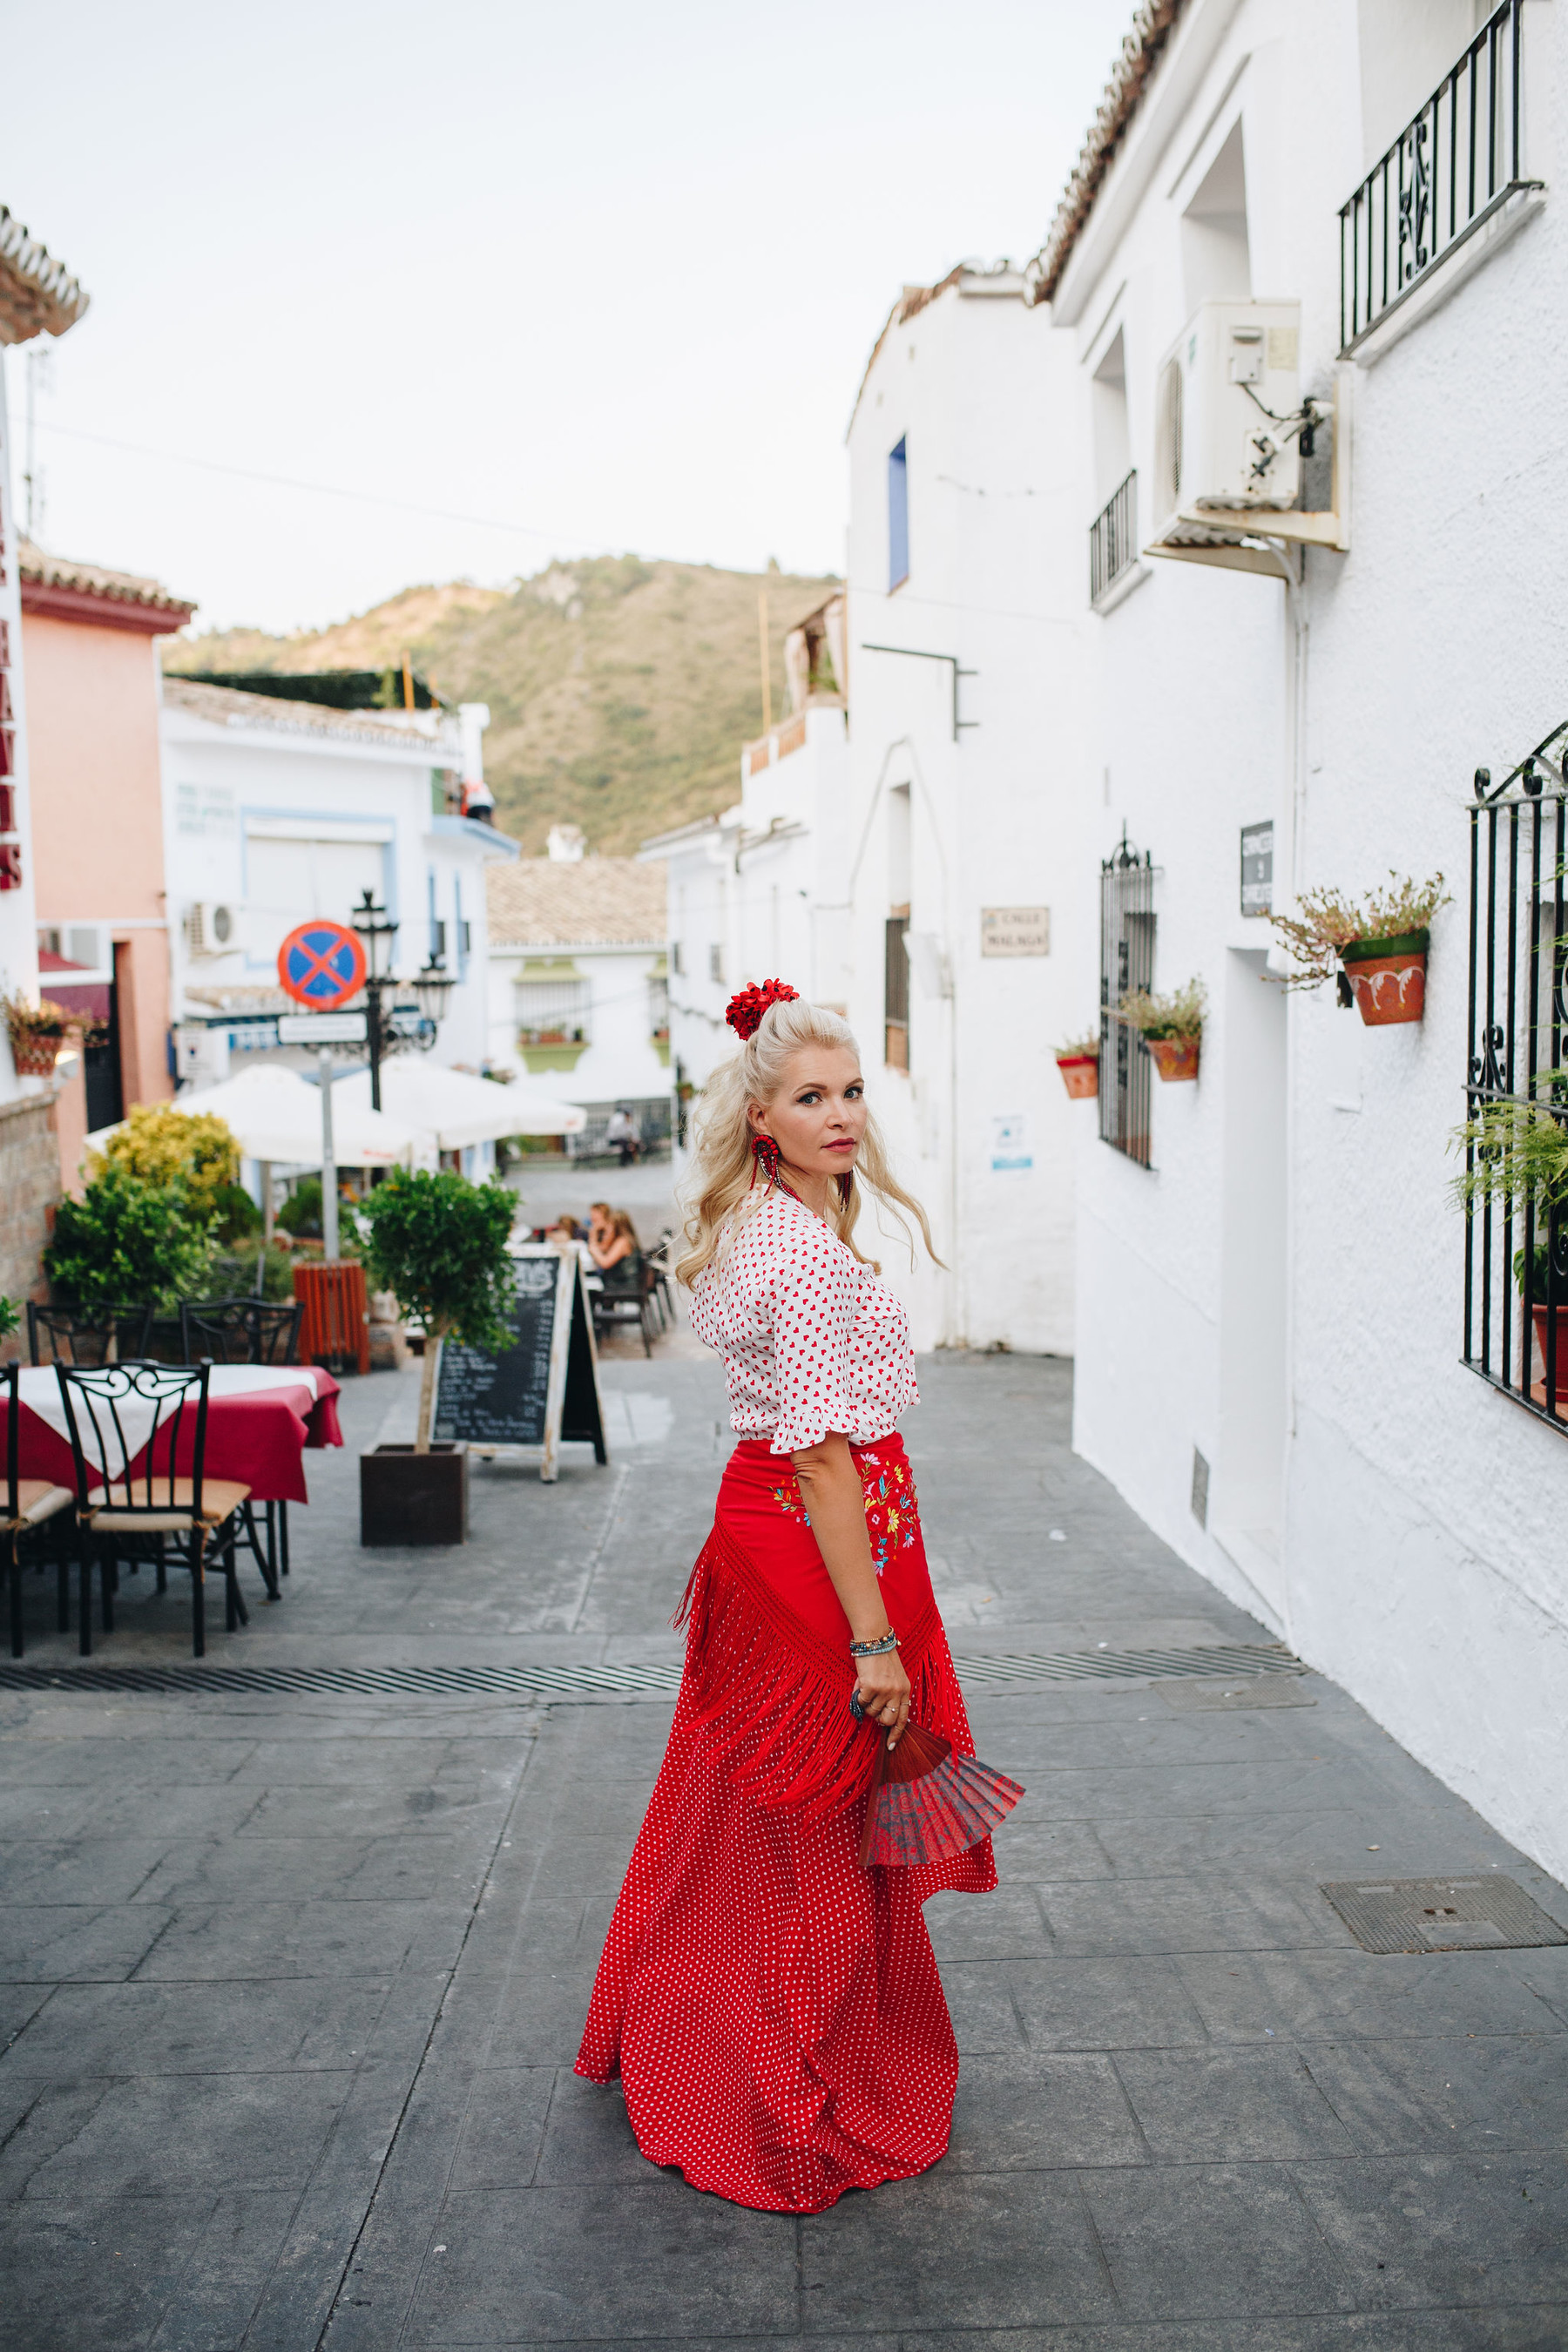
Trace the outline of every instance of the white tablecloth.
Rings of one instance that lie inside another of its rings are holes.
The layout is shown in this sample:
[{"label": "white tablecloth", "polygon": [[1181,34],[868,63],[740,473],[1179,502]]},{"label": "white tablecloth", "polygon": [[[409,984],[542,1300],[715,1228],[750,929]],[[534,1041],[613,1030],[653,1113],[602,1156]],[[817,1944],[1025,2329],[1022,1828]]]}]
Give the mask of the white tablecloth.
[{"label": "white tablecloth", "polygon": [[[214,1364],[209,1376],[208,1398],[232,1398],[280,1388],[307,1388],[314,1400],[321,1394],[316,1366],[307,1364],[274,1365]],[[21,1367],[18,1386],[20,1403],[37,1414],[63,1441],[69,1443],[69,1426],[54,1366]],[[104,1404],[98,1406],[98,1424],[106,1438],[111,1437],[116,1420],[131,1460],[134,1461],[149,1441],[157,1413],[154,1401],[132,1394],[113,1399],[113,1418]],[[119,1476],[126,1464],[110,1460],[110,1475]],[[84,1400],[79,1395],[77,1405],[79,1419],[86,1411]]]}]

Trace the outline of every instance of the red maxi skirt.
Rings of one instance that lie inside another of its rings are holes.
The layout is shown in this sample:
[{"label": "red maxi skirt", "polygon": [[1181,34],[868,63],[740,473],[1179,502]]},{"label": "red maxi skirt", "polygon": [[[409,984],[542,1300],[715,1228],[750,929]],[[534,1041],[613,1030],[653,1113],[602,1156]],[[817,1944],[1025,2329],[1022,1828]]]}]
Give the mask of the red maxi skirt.
[{"label": "red maxi skirt", "polygon": [[[858,1847],[878,1734],[852,1718],[848,1626],[811,1531],[791,1460],[748,1442],[735,1447],[721,1482],[713,1530],[695,1566],[683,1605],[689,1626],[685,1669],[666,1756],[609,1927],[575,2070],[600,2084],[619,2074],[634,2134],[649,2161],[679,2167],[691,2185],[761,2210],[808,2212],[829,2207],[844,2191],[919,2173],[946,2152],[958,2053],[921,1906],[938,1889],[986,1893],[997,1884],[990,1839],[945,1862],[911,1869],[859,1866]],[[930,1583],[911,1473],[897,1435],[854,1451],[886,1606],[913,1690],[912,1717],[973,1755],[967,1717]]]}]

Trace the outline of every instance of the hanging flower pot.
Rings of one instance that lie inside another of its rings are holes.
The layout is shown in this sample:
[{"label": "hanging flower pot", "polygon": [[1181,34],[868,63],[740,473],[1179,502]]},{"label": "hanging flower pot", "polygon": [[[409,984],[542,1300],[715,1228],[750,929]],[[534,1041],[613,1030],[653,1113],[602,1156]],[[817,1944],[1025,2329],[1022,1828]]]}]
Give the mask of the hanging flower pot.
[{"label": "hanging flower pot", "polygon": [[55,1072],[58,1055],[64,1043],[64,1034],[34,1031],[12,1042],[13,1065],[18,1076],[51,1077]]},{"label": "hanging flower pot", "polygon": [[1095,1098],[1098,1093],[1099,1071],[1099,1051],[1080,1051],[1058,1052],[1056,1058],[1068,1098],[1076,1100]]},{"label": "hanging flower pot", "polygon": [[1425,929],[1393,937],[1370,937],[1349,940],[1338,950],[1363,1018],[1367,1026],[1420,1022],[1423,1017],[1429,932]]},{"label": "hanging flower pot", "polygon": [[1201,1043],[1201,1033],[1164,1036],[1146,1036],[1144,1041],[1161,1080],[1168,1082],[1195,1080],[1198,1074]]}]

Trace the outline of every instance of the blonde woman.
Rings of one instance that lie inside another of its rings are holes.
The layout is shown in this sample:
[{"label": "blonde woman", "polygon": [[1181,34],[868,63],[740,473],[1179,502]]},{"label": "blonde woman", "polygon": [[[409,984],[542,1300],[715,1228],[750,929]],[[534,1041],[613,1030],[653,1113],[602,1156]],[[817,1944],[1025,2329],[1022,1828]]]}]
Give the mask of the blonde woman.
[{"label": "blonde woman", "polygon": [[854,1240],[865,1193],[908,1214],[931,1249],[924,1213],[893,1179],[867,1103],[854,1037],[842,1020],[773,981],[734,998],[728,1016],[744,1048],[712,1076],[702,1096],[679,1280],[692,1290],[692,1328],[723,1356],[737,1444],[721,1479],[714,1527],[687,1591],[688,1658],[668,1747],[602,1955],[576,2072],[604,2084],[619,2074],[633,2130],[647,2158],[680,2167],[692,2185],[763,2210],[820,2211],[845,2191],[921,2172],[945,2153],[958,2068],[956,2047],[921,1906],[939,1888],[986,1893],[997,1883],[988,1835],[944,1861],[906,1868],[860,1865],[860,1839],[871,1782],[910,1718],[973,1756],[964,1709],[930,1586],[913,1481],[895,1424],[918,1395],[905,1313]]}]

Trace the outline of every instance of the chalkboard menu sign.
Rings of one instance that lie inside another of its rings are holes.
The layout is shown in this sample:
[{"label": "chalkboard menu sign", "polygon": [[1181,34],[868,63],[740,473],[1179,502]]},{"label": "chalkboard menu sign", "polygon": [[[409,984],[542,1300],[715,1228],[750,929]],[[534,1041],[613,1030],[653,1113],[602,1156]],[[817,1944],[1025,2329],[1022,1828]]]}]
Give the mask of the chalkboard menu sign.
[{"label": "chalkboard menu sign", "polygon": [[593,1334],[575,1255],[545,1248],[519,1253],[510,1320],[513,1344],[496,1353],[444,1341],[439,1362],[433,1434],[438,1441],[466,1442],[471,1454],[541,1450],[542,1478],[556,1477],[561,1439],[591,1441],[600,1464],[607,1459]]}]

